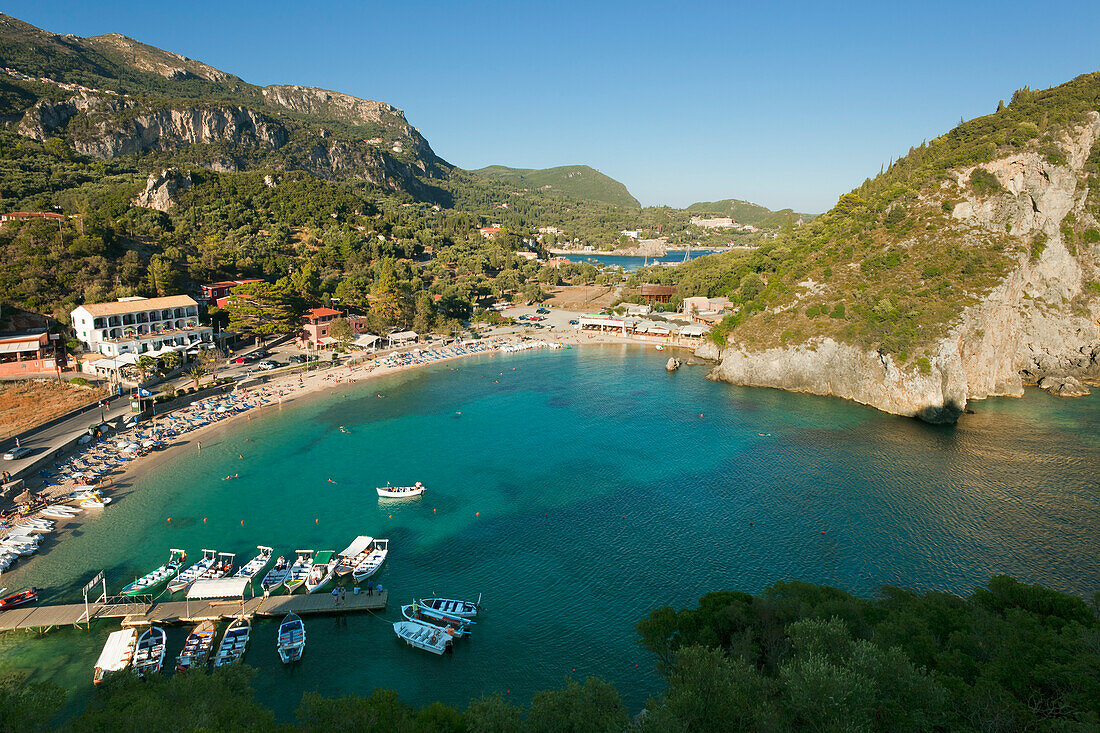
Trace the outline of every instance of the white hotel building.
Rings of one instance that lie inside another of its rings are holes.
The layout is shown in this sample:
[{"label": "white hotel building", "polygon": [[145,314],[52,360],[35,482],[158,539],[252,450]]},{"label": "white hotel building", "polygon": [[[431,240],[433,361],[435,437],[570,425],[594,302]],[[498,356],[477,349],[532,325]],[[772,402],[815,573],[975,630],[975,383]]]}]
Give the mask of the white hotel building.
[{"label": "white hotel building", "polygon": [[161,355],[170,351],[193,351],[213,344],[212,328],[199,325],[198,303],[188,295],[178,295],[158,298],[123,298],[115,302],[82,305],[71,311],[71,325],[86,350],[117,358],[124,354],[143,355]]}]

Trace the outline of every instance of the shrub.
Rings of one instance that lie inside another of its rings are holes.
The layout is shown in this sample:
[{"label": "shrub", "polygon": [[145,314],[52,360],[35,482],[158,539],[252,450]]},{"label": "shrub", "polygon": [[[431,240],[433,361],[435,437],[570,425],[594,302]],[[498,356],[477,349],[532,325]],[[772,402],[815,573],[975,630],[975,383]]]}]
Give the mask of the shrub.
[{"label": "shrub", "polygon": [[1039,231],[1032,238],[1030,249],[1030,257],[1033,262],[1038,260],[1046,247],[1048,238],[1045,232]]},{"label": "shrub", "polygon": [[1004,189],[994,174],[982,168],[979,167],[974,169],[969,177],[969,186],[972,192],[978,196],[988,196],[1002,192]]},{"label": "shrub", "polygon": [[842,303],[837,303],[830,314],[830,317],[836,319],[841,319],[845,318],[845,305]]},{"label": "shrub", "polygon": [[930,360],[926,357],[921,357],[916,360],[917,367],[921,374],[927,375],[931,374],[931,365]]},{"label": "shrub", "polygon": [[91,386],[88,380],[82,377],[76,377],[68,381],[70,384],[84,387]]}]

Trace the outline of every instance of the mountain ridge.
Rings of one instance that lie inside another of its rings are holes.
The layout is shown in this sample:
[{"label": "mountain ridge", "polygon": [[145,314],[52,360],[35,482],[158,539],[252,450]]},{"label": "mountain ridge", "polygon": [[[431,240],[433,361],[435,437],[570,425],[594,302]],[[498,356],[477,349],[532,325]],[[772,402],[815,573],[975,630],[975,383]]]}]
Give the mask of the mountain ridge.
[{"label": "mountain ridge", "polygon": [[583,163],[539,169],[510,167],[501,165],[492,165],[471,171],[473,174],[527,188],[555,192],[574,199],[596,201],[631,208],[641,208],[640,202],[632,195],[624,184]]}]

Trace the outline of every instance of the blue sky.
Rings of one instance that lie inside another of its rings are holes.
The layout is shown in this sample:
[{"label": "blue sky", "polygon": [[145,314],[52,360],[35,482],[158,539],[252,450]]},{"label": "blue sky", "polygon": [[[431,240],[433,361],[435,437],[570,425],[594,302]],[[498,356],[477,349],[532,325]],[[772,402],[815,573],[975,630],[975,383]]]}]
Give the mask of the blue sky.
[{"label": "blue sky", "polygon": [[477,2],[330,2],[316,9],[303,2],[158,3],[36,0],[6,3],[4,12],[51,31],[86,36],[114,31],[204,61],[256,84],[294,83],[324,87],[390,103],[403,109],[441,157],[468,169],[496,163],[526,168],[586,163],[625,183],[644,204],[684,204],[733,197],[811,212],[822,211],[890,159],[970,118],[991,112],[1018,87],[1046,88],[1099,68],[1100,3],[1080,3],[1065,11],[1032,2],[949,2],[751,3]]}]

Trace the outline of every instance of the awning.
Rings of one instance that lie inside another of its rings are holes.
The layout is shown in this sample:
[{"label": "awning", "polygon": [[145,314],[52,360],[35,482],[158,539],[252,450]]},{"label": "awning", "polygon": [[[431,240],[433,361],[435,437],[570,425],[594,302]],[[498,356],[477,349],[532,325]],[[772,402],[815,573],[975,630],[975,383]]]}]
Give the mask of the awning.
[{"label": "awning", "polygon": [[94,668],[109,672],[119,671],[126,668],[130,662],[130,647],[136,634],[133,628],[111,632]]},{"label": "awning", "polygon": [[419,335],[414,331],[405,331],[392,334],[387,337],[390,342],[417,340]]},{"label": "awning", "polygon": [[359,536],[344,550],[340,554],[340,556],[350,558],[356,556],[368,547],[373,542],[373,538],[369,536]]},{"label": "awning", "polygon": [[36,352],[39,348],[39,342],[36,340],[32,342],[30,341],[0,343],[0,353],[29,352]]},{"label": "awning", "polygon": [[369,334],[362,334],[357,337],[354,342],[355,345],[361,347],[369,347],[375,344],[380,339],[377,335]]},{"label": "awning", "polygon": [[318,339],[318,343],[325,345],[332,345],[337,343],[337,341],[334,337],[322,337]]},{"label": "awning", "polygon": [[243,598],[244,592],[249,582],[248,578],[231,577],[208,580],[198,580],[191,585],[187,594],[187,599]]},{"label": "awning", "polygon": [[117,366],[115,360],[111,358],[105,358],[90,362],[85,365],[94,369],[114,370]]},{"label": "awning", "polygon": [[703,336],[707,330],[700,326],[693,325],[691,326],[686,326],[680,329],[680,336],[693,337]]}]

